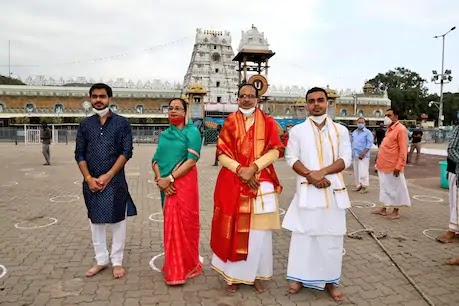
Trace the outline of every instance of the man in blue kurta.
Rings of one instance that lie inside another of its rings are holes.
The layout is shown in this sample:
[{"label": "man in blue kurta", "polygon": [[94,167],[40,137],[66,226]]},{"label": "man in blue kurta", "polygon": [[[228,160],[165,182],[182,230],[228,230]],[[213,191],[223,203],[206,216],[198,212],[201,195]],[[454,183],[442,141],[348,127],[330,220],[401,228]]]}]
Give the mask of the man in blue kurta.
[{"label": "man in blue kurta", "polygon": [[[83,193],[90,221],[96,264],[86,272],[86,277],[92,277],[107,267],[111,259],[114,278],[121,278],[126,274],[122,264],[126,235],[126,216],[132,216],[137,214],[135,206],[129,193],[124,170],[124,166],[131,157],[133,149],[131,128],[127,119],[110,111],[109,106],[113,94],[111,88],[107,84],[98,83],[89,88],[90,99],[95,115],[87,118],[81,122],[77,133],[75,157],[84,179],[83,186]],[[106,224],[110,224],[113,232],[112,247],[110,257],[106,244]]]}]

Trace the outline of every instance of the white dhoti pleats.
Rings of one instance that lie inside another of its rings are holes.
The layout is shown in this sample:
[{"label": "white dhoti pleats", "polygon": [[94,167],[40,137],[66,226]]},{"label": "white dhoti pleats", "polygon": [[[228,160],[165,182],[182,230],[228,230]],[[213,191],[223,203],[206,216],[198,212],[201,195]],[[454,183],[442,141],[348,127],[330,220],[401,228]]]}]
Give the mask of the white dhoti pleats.
[{"label": "white dhoti pleats", "polygon": [[273,272],[273,260],[272,237],[272,230],[250,230],[249,239],[248,255],[246,261],[230,262],[231,261],[223,262],[220,258],[214,254],[213,255],[211,263],[212,268],[224,277],[228,285],[235,284],[245,284],[252,285],[256,279],[267,280],[271,279]]},{"label": "white dhoti pleats", "polygon": [[368,158],[358,159],[360,158],[354,158],[353,160],[353,164],[354,178],[356,187],[368,187],[369,185],[369,163],[370,159]]},{"label": "white dhoti pleats", "polygon": [[326,284],[329,283],[339,285],[342,267],[343,247],[344,236],[340,235],[335,236],[323,235],[310,235],[292,232],[288,261],[287,278],[288,279],[302,283],[304,287],[312,288],[320,290],[324,290]]},{"label": "white dhoti pleats", "polygon": [[449,189],[449,194],[450,214],[449,229],[454,232],[459,233],[459,204],[457,196],[458,194],[458,188],[456,184],[456,180],[457,180],[456,174],[450,173],[448,173]]},{"label": "white dhoti pleats", "polygon": [[395,207],[395,208],[404,206],[409,207],[411,206],[411,202],[404,174],[401,172],[398,177],[394,177],[393,172],[384,172],[378,171],[379,180],[380,184],[380,191],[379,200],[384,207]]}]

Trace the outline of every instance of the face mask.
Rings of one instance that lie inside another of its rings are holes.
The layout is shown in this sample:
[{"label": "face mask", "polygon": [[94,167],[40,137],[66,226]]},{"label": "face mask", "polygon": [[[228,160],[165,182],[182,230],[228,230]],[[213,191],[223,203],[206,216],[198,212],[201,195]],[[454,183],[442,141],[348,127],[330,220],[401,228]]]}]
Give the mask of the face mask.
[{"label": "face mask", "polygon": [[109,111],[109,107],[107,107],[101,110],[98,110],[94,108],[93,109],[94,112],[101,117],[104,117]]},{"label": "face mask", "polygon": [[362,129],[366,126],[365,125],[364,123],[359,123],[357,124],[358,128],[358,129]]},{"label": "face mask", "polygon": [[257,108],[253,107],[249,109],[244,109],[240,107],[239,106],[239,111],[246,116],[252,115],[255,111],[255,110]]},{"label": "face mask", "polygon": [[392,120],[388,117],[385,117],[384,120],[384,125],[387,126],[391,125],[392,124]]},{"label": "face mask", "polygon": [[308,117],[316,123],[316,124],[320,124],[327,118],[327,114],[322,114],[324,115],[316,116],[310,116]]},{"label": "face mask", "polygon": [[183,123],[185,119],[185,117],[180,116],[178,117],[169,117],[168,119],[171,124],[175,126],[177,126]]}]

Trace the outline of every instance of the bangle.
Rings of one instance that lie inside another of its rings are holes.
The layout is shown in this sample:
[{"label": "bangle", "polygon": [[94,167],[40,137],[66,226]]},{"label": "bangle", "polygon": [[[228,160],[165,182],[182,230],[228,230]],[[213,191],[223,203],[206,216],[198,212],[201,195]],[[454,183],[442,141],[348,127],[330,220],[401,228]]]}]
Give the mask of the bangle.
[{"label": "bangle", "polygon": [[239,164],[236,169],[236,173],[237,175],[239,171],[242,167],[243,166]]},{"label": "bangle", "polygon": [[255,163],[251,164],[254,165],[256,168],[256,172],[260,171],[259,170],[259,168],[257,164]]}]

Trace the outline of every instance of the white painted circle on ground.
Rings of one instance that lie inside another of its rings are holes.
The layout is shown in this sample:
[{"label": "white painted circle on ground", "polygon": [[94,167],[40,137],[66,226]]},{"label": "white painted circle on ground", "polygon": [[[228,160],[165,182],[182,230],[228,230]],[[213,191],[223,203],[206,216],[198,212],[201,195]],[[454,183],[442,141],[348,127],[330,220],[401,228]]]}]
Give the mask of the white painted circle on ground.
[{"label": "white painted circle on ground", "polygon": [[424,195],[416,195],[412,198],[422,202],[428,202],[439,203],[445,201],[441,198],[432,196]]},{"label": "white painted circle on ground", "polygon": [[0,274],[0,279],[6,275],[7,274],[7,270],[5,266],[0,264],[0,269],[2,272]]},{"label": "white painted circle on ground", "polygon": [[[156,268],[155,262],[159,257],[164,256],[165,253],[164,252],[155,256],[150,260],[149,264],[152,269],[157,272],[162,273],[161,268],[160,270],[157,266]],[[202,264],[204,260],[204,258],[203,257],[199,255],[199,259]]]},{"label": "white painted circle on ground", "polygon": [[149,216],[149,220],[156,222],[164,222],[164,220],[158,219],[154,216],[162,215],[164,213],[162,212],[156,212],[158,213],[154,213]]},{"label": "white painted circle on ground", "polygon": [[434,237],[428,234],[428,232],[440,232],[444,233],[448,231],[447,229],[430,228],[426,229],[422,232],[426,237],[436,240],[437,237]]},{"label": "white painted circle on ground", "polygon": [[47,227],[52,225],[58,222],[59,221],[55,218],[48,217],[50,218],[47,219],[52,220],[50,223],[43,225],[32,227],[26,227],[20,226],[21,222],[14,225],[16,227],[14,228],[23,229],[35,229]]},{"label": "white painted circle on ground", "polygon": [[279,208],[279,214],[280,216],[285,215],[286,211],[282,208]]},{"label": "white painted circle on ground", "polygon": [[60,202],[64,203],[73,202],[79,200],[80,198],[79,196],[71,195],[66,195],[62,196],[57,196],[50,198],[51,203],[52,202],[56,202],[60,203]]},{"label": "white painted circle on ground", "polygon": [[29,172],[34,170],[34,168],[23,168],[18,171],[25,172]]},{"label": "white painted circle on ground", "polygon": [[351,206],[354,208],[371,208],[376,207],[376,204],[372,202],[368,201],[362,201],[359,200],[355,201],[351,201]]},{"label": "white painted circle on ground", "polygon": [[49,176],[45,173],[47,172],[28,172],[24,174],[27,176],[33,177],[35,178],[39,178]]},{"label": "white painted circle on ground", "polygon": [[155,200],[161,199],[160,195],[155,193],[149,193],[151,194],[147,194],[147,197]]},{"label": "white painted circle on ground", "polygon": [[19,184],[19,182],[15,181],[16,182],[11,182],[0,185],[0,187],[12,187]]}]

